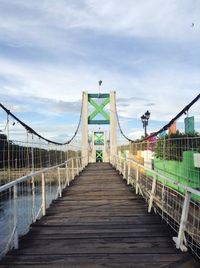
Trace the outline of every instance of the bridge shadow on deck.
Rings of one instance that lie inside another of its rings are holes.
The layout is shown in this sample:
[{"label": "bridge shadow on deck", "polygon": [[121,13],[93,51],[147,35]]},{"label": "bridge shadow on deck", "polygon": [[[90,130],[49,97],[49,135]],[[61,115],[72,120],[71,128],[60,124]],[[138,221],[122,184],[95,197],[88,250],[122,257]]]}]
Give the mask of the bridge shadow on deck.
[{"label": "bridge shadow on deck", "polygon": [[55,201],[47,211],[47,215],[32,226],[29,232],[20,242],[20,249],[11,251],[2,261],[0,267],[108,267],[199,267],[192,257],[189,253],[183,253],[175,248],[172,238],[172,234],[164,222],[157,215],[147,213],[147,205],[141,196],[135,195],[131,187],[127,185],[113,168],[107,163],[89,164],[85,171],[77,178],[72,182],[71,187],[67,188],[63,193],[63,197]]}]

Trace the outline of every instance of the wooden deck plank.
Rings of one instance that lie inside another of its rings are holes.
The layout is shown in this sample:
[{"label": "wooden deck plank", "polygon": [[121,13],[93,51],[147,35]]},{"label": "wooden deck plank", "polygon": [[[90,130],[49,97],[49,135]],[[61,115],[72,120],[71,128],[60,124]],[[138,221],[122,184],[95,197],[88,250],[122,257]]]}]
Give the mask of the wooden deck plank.
[{"label": "wooden deck plank", "polygon": [[53,202],[47,212],[46,216],[39,221],[32,225],[28,234],[21,238],[19,250],[13,250],[4,258],[0,264],[0,268],[17,267],[44,267],[143,267],[199,267],[199,265],[192,257],[189,253],[183,253],[175,248],[172,238],[172,234],[165,223],[156,215],[147,213],[147,207],[142,197],[135,194],[133,189],[125,183],[115,170],[113,170],[109,164],[103,163],[90,164],[82,174],[72,182],[71,186],[63,191],[63,197]]},{"label": "wooden deck plank", "polygon": [[[60,255],[62,254],[50,255],[35,255],[33,254],[29,256],[25,255],[21,257],[16,257],[18,260],[18,267],[22,268],[29,267],[29,266],[33,268],[52,267],[58,268],[65,267],[89,267],[93,268],[98,267],[137,267],[135,268],[164,267],[187,268],[194,267],[193,261],[189,256],[184,257],[180,254],[172,254],[172,256],[168,254],[156,254],[152,256],[152,254],[134,254],[91,254],[88,258],[88,254],[84,255],[71,254],[67,255],[68,254]],[[12,262],[14,258],[8,257],[10,264],[2,265],[1,268],[12,268],[13,266]],[[169,261],[169,256],[171,257]],[[170,265],[173,263],[173,266]]]}]

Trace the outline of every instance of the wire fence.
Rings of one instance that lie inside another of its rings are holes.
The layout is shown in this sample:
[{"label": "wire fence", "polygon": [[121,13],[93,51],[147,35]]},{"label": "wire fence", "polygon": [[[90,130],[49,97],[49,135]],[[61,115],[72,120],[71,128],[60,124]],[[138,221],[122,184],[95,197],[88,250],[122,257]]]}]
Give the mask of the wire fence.
[{"label": "wire fence", "polygon": [[82,118],[81,115],[76,129],[73,136],[67,142],[61,143],[46,138],[39,134],[33,129],[26,124],[8,110],[1,104],[0,129],[1,127],[0,136],[0,257],[4,255],[12,248],[18,248],[19,237],[23,236],[28,232],[30,225],[46,213],[46,209],[50,206],[51,202],[62,195],[62,191],[79,173],[84,167],[85,162],[81,156],[81,129],[80,127]]},{"label": "wire fence", "polygon": [[49,139],[42,136],[12,113],[1,104],[0,109],[0,180],[0,185],[1,185],[14,180],[29,173],[40,169],[58,165],[66,161],[72,157],[81,157],[81,128],[80,128],[82,117],[79,118],[78,126],[70,139],[64,143],[60,143]]},{"label": "wire fence", "polygon": [[[174,240],[176,247],[182,249],[180,250],[185,251],[189,248],[196,256],[200,261],[200,191],[191,187],[175,181],[169,177],[162,175],[158,172],[147,167],[133,160],[120,157],[116,155],[112,163],[123,176],[123,178],[127,180],[127,184],[132,185],[135,189],[136,194],[141,194],[148,204],[148,212],[154,211],[156,213],[160,215],[172,229],[174,232]],[[177,186],[179,190],[176,190]]]},{"label": "wire fence", "polygon": [[148,136],[142,139],[135,141],[128,139],[124,134],[121,128],[118,116],[117,115],[118,129],[117,148],[116,155],[111,157],[112,163],[127,181],[127,183],[132,185],[135,189],[136,193],[142,195],[148,204],[148,212],[153,211],[160,215],[172,229],[174,232],[174,240],[177,247],[184,251],[188,248],[200,259],[200,128],[199,99],[199,95],[164,127],[159,131],[152,133]]},{"label": "wire fence", "polygon": [[[127,183],[133,185],[137,194],[141,194],[147,202],[149,213],[152,209],[162,217],[178,236],[174,238],[177,248],[184,250],[189,247],[196,256],[200,259],[200,139],[200,120],[198,107],[200,99],[196,99],[196,101],[187,106],[168,124],[160,130],[137,142],[129,139],[125,136],[119,122],[119,118],[116,112],[116,155],[110,156],[111,162],[123,175],[127,179]],[[81,156],[81,116],[75,133],[69,141],[64,143],[59,143],[43,137],[7,110],[3,109],[6,114],[5,126],[0,134],[0,226],[1,230],[0,249],[3,255],[12,247],[18,248],[18,237],[28,232],[29,225],[44,214],[51,201],[62,194],[62,189],[68,185],[84,166]],[[13,139],[12,135],[18,133],[19,139]],[[195,111],[195,116],[191,113]]]},{"label": "wire fence", "polygon": [[78,157],[74,158],[71,158],[61,164],[48,168],[33,172],[1,186],[0,187],[0,256],[3,256],[10,248],[18,248],[18,241],[20,237],[28,232],[30,225],[42,216],[46,215],[46,210],[54,199],[62,196],[62,191],[75,177],[84,168],[82,158]]}]

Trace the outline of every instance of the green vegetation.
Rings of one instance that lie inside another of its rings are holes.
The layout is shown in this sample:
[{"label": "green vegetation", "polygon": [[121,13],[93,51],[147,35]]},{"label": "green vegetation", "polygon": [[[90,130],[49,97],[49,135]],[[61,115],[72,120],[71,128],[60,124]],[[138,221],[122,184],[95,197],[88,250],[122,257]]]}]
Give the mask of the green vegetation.
[{"label": "green vegetation", "polygon": [[[0,133],[0,169],[7,168],[15,169],[20,168],[32,168],[32,162],[34,162],[34,168],[42,168],[51,166],[62,163],[67,159],[71,158],[75,156],[80,156],[81,152],[72,150],[65,151],[53,149],[49,150],[44,148],[39,148],[43,146],[38,145],[34,147],[24,146],[16,144],[12,141],[8,141],[6,135]],[[33,157],[35,159],[32,159],[32,155]]]},{"label": "green vegetation", "polygon": [[197,133],[190,135],[177,131],[176,134],[166,135],[165,138],[161,138],[157,140],[155,148],[155,157],[160,159],[171,160],[182,161],[183,159],[183,152],[187,151],[200,152],[200,135]]}]

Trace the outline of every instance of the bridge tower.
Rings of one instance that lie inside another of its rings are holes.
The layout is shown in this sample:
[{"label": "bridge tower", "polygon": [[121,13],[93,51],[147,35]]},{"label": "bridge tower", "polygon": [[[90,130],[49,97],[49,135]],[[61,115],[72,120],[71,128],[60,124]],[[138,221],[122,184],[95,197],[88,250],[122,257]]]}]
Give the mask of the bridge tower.
[{"label": "bridge tower", "polygon": [[[85,160],[85,165],[89,162],[99,162],[97,161],[105,162],[109,162],[110,156],[116,154],[116,94],[114,90],[109,93],[104,93],[88,94],[87,92],[83,92],[82,99],[82,155]],[[109,125],[109,131],[103,130],[99,130],[99,125]],[[92,134],[89,138],[89,125],[93,125],[96,127],[92,130]],[[93,110],[89,115],[88,110],[89,105],[92,106]],[[110,105],[109,109],[105,109],[107,105]]]}]

